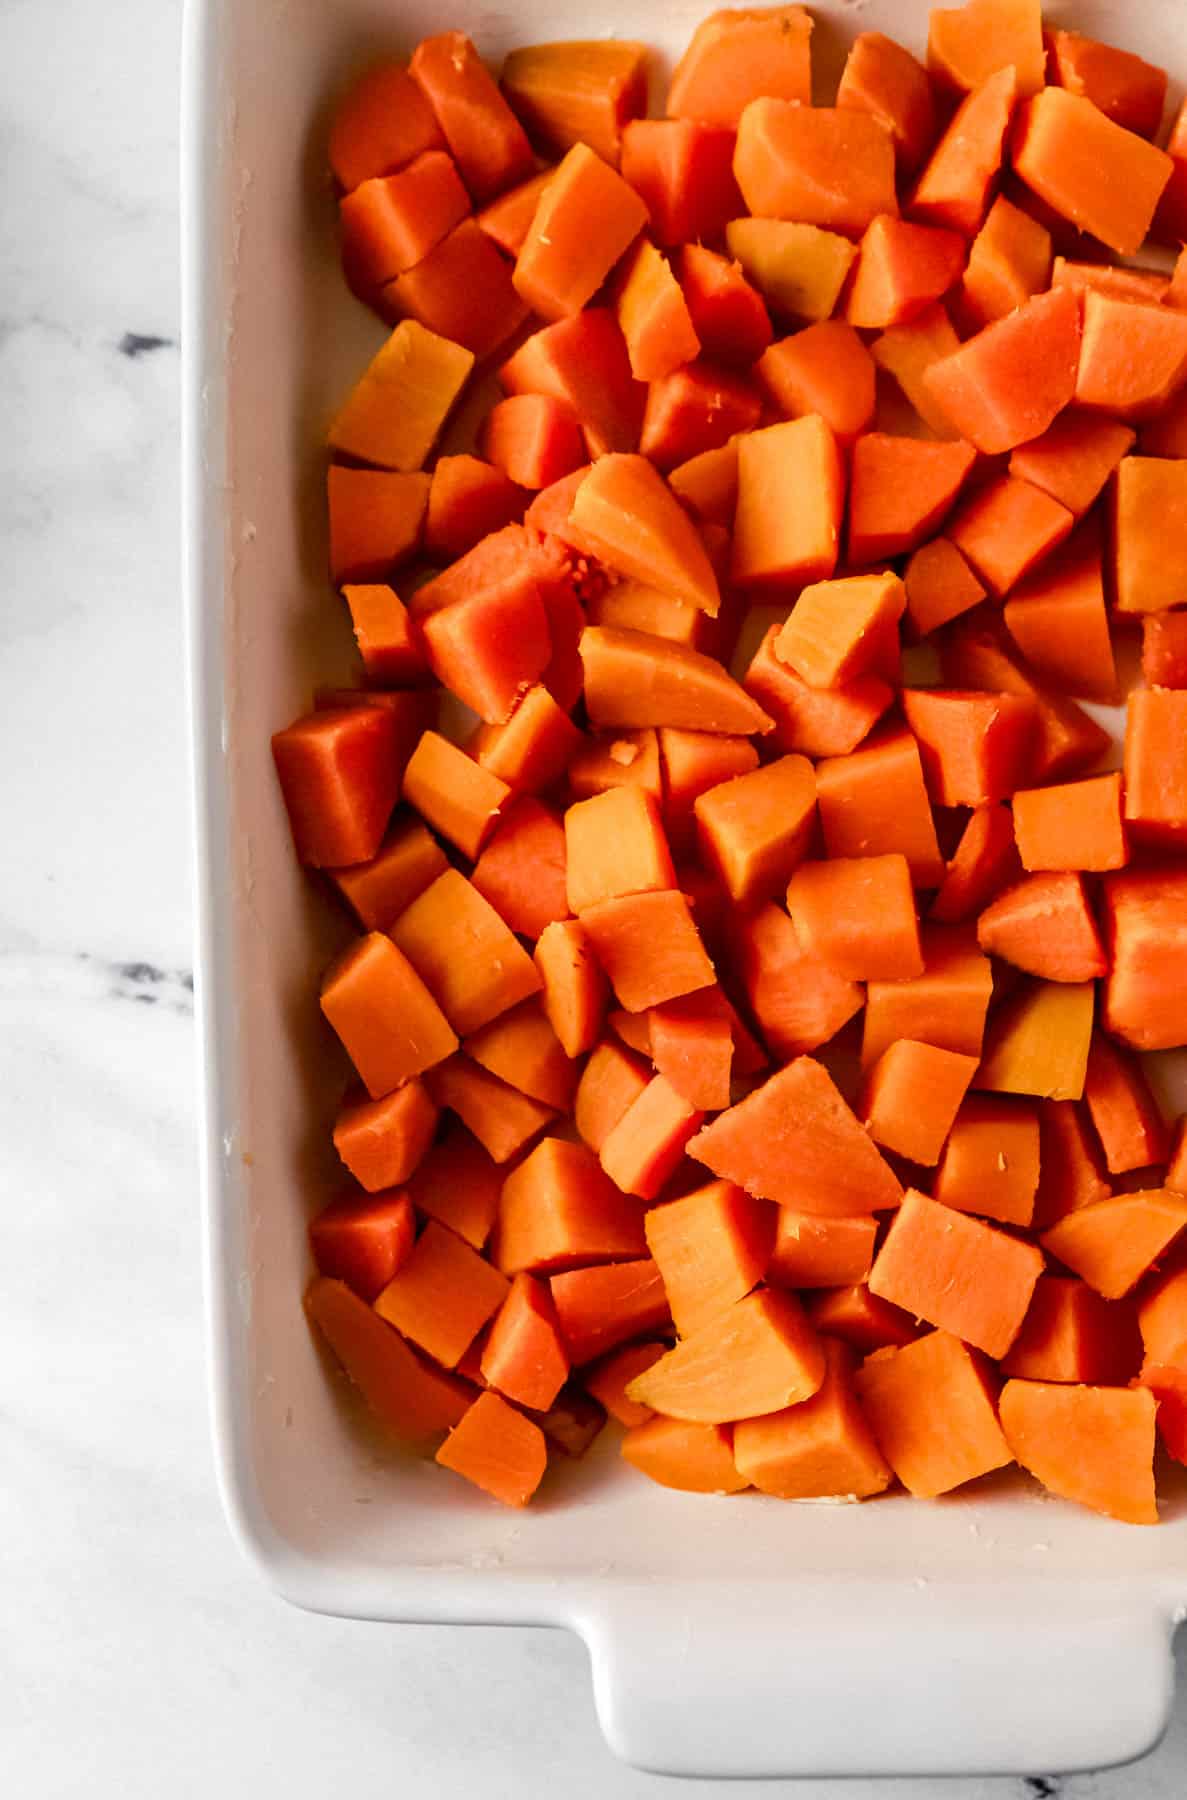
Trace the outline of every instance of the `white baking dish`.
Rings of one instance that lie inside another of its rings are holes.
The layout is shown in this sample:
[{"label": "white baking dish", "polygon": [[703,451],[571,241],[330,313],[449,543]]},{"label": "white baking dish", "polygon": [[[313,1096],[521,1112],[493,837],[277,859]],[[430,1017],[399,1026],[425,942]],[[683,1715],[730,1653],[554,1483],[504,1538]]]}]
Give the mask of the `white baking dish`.
[{"label": "white baking dish", "polygon": [[[646,38],[671,54],[706,9],[704,0],[671,0],[660,15],[637,0],[605,0],[596,10],[525,0],[509,11],[418,0],[189,0],[185,44],[186,559],[196,771],[211,1375],[220,1478],[235,1536],[256,1567],[286,1598],[314,1610],[377,1619],[555,1624],[579,1631],[589,1647],[601,1725],[618,1754],[647,1768],[704,1775],[1019,1771],[1092,1767],[1140,1754],[1163,1730],[1172,1696],[1171,1628],[1187,1592],[1187,1500],[1172,1497],[1162,1529],[1122,1527],[1043,1498],[1019,1477],[981,1485],[973,1496],[926,1504],[896,1497],[863,1507],[788,1505],[756,1496],[716,1501],[659,1490],[619,1464],[610,1432],[585,1463],[561,1469],[527,1515],[506,1512],[433,1467],[402,1459],[376,1442],[310,1336],[299,1303],[308,1268],[304,1226],[334,1173],[326,1126],[334,1092],[316,1000],[316,972],[345,928],[295,867],[271,765],[268,734],[307,704],[314,673],[345,672],[347,637],[324,574],[323,430],[334,404],[382,334],[340,283],[323,153],[329,96],[368,53],[456,24],[496,58],[515,41],[609,33]],[[1058,8],[1079,26],[1187,71],[1187,10],[1175,0]],[[864,0],[818,14],[817,61],[835,67],[851,30],[880,28],[922,45],[925,0]]]}]

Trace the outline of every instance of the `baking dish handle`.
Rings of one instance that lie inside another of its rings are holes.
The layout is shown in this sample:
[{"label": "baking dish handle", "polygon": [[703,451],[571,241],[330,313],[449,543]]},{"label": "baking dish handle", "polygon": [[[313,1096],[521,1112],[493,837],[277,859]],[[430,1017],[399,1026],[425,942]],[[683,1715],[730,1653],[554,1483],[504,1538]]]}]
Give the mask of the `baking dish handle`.
[{"label": "baking dish handle", "polygon": [[609,1745],[625,1762],[656,1772],[703,1776],[835,1776],[1069,1772],[1106,1766],[1144,1754],[1168,1723],[1174,1692],[1171,1612],[1097,1600],[1068,1584],[1029,1582],[955,1592],[951,1584],[853,1582],[817,1588],[663,1583],[616,1591],[577,1622],[591,1654],[598,1719]]}]

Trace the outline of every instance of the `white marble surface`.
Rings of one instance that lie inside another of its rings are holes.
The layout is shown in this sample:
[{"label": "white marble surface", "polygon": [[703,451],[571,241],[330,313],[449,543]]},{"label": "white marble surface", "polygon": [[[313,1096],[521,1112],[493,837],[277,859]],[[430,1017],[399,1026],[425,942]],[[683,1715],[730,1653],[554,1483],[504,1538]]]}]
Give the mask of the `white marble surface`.
[{"label": "white marble surface", "polygon": [[[0,770],[5,851],[0,889],[0,1497],[0,1788],[22,1800],[141,1800],[323,1795],[532,1796],[644,1800],[673,1785],[615,1766],[596,1734],[584,1651],[575,1640],[544,1632],[373,1627],[303,1616],[277,1603],[235,1557],[213,1490],[203,1379],[194,1122],[186,781],[177,554],[177,0],[0,0]],[[1132,1770],[1069,1780],[835,1784],[828,1799],[1012,1800],[1043,1793],[1156,1800],[1187,1788],[1187,1679],[1178,1718],[1164,1746]],[[759,1783],[752,1800],[786,1790]]]}]

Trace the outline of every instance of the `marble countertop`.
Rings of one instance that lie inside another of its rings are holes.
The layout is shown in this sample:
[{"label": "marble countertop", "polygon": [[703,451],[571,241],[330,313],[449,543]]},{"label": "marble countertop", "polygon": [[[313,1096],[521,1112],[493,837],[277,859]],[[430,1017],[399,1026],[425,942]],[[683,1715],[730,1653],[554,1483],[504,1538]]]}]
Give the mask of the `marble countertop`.
[{"label": "marble countertop", "polygon": [[[198,1800],[198,1796],[418,1795],[633,1800],[674,1792],[673,1784],[618,1767],[597,1737],[584,1650],[574,1638],[543,1631],[370,1626],[301,1615],[272,1598],[236,1557],[214,1491],[204,1384],[196,1166],[187,785],[178,558],[177,86],[180,0],[4,0],[0,7],[0,133],[5,181],[0,208],[0,760],[6,851],[0,889],[0,1182],[6,1226],[0,1269],[0,1736],[7,1792],[26,1800]],[[1143,1800],[1182,1795],[1187,1767],[1187,1678],[1176,1723],[1159,1751],[1127,1771],[1070,1779],[798,1784],[835,1800],[1020,1800],[1041,1794]],[[783,1783],[757,1783],[747,1800],[793,1791]],[[704,1783],[697,1800],[726,1794],[726,1784]]]}]

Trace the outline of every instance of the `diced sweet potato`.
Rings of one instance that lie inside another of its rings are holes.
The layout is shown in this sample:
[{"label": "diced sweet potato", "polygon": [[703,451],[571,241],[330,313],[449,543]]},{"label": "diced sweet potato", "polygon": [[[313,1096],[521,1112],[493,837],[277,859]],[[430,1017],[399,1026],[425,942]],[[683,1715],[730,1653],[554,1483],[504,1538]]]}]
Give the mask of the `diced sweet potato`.
[{"label": "diced sweet potato", "polygon": [[775,1200],[801,1211],[833,1216],[895,1208],[901,1195],[899,1183],[822,1065],[803,1055],[787,1065],[741,1101],[703,1128],[689,1146],[689,1155],[757,1197]]},{"label": "diced sweet potato", "polygon": [[1149,1390],[1070,1385],[1016,1380],[1007,1381],[1000,1398],[1001,1425],[1013,1457],[1050,1491],[1129,1524],[1158,1523],[1153,1471],[1156,1402]]},{"label": "diced sweet potato", "polygon": [[646,111],[648,50],[642,42],[586,40],[521,46],[512,50],[504,61],[500,78],[502,89],[528,133],[547,153],[562,154],[577,142],[586,143],[613,167],[618,165],[625,126]]},{"label": "diced sweet potato", "polygon": [[532,960],[494,908],[458,870],[448,869],[403,912],[391,928],[392,939],[427,984],[455,1029],[465,1037],[541,988],[541,978]]},{"label": "diced sweet potato", "polygon": [[1010,1349],[1025,1316],[1043,1261],[1041,1250],[981,1221],[958,1212],[914,1190],[907,1191],[869,1274],[870,1291],[996,1359]]},{"label": "diced sweet potato", "polygon": [[780,5],[754,10],[725,10],[713,13],[699,24],[675,69],[668,89],[667,108],[668,117],[700,119],[723,125],[736,125],[746,105],[757,96],[774,95],[791,102],[810,103],[811,93],[810,36],[814,25],[809,12],[797,5]]},{"label": "diced sweet potato", "polygon": [[983,1366],[966,1345],[940,1329],[903,1346],[888,1346],[869,1355],[856,1374],[857,1396],[882,1453],[905,1488],[915,1497],[932,1498],[1008,1464],[1013,1458],[998,1422],[992,1392]]},{"label": "diced sweet potato", "polygon": [[882,1457],[855,1395],[852,1380],[852,1352],[835,1340],[825,1340],[826,1372],[819,1390],[807,1400],[765,1417],[741,1419],[734,1428],[734,1459],[739,1470],[759,1491],[789,1499],[829,1497],[864,1498],[884,1491],[892,1479],[891,1469]]}]

